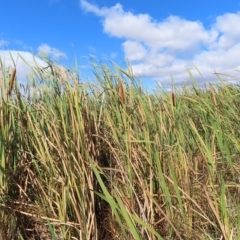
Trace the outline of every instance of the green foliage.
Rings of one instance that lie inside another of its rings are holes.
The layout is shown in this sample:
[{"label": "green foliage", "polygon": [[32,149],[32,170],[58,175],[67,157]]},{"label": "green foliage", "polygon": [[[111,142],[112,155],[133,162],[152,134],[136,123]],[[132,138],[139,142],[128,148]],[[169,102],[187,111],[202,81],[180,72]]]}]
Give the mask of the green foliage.
[{"label": "green foliage", "polygon": [[[225,85],[223,81],[218,85],[202,89],[194,83],[192,87],[173,88],[172,93],[159,87],[152,95],[142,87],[133,76],[131,67],[126,71],[114,65],[112,70],[102,64],[92,64],[97,84],[80,82],[77,73],[71,72],[49,61],[49,67],[45,69],[34,69],[34,75],[25,87],[19,87],[16,79],[8,75],[2,63],[3,73],[0,80],[1,99],[0,104],[0,235],[10,239],[76,239],[88,240],[109,239],[240,239],[239,175],[240,131],[238,125],[240,118],[240,91],[238,86]],[[14,83],[13,89],[8,89]]]}]

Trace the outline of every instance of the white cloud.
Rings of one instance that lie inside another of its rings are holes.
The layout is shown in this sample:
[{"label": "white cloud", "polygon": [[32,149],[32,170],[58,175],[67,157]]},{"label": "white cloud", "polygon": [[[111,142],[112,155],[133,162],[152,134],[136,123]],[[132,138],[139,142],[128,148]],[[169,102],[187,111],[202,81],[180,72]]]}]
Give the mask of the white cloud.
[{"label": "white cloud", "polygon": [[226,50],[230,48],[236,44],[240,41],[240,25],[236,23],[240,22],[240,11],[235,14],[231,13],[227,13],[223,15],[216,18],[216,22],[213,26],[214,30],[219,33],[219,37],[217,41],[213,43],[214,48],[218,48]]},{"label": "white cloud", "polygon": [[47,63],[40,59],[41,58],[36,57],[31,53],[30,52],[16,51],[0,51],[0,57],[4,67],[8,69],[9,68],[14,68],[14,66],[16,66],[17,72],[17,77],[18,77],[20,81],[24,81],[25,78],[26,80],[26,76],[32,73],[32,68],[37,67],[46,67]]},{"label": "white cloud", "polygon": [[127,40],[129,41],[125,41],[122,45],[126,56],[129,56],[128,60],[131,61],[140,61],[146,58],[147,52],[146,48],[139,42],[135,41]]},{"label": "white cloud", "polygon": [[48,56],[56,58],[62,57],[66,58],[67,57],[65,53],[62,52],[55,48],[50,47],[48,44],[43,44],[39,46],[38,49],[40,55],[42,54],[46,54]]},{"label": "white cloud", "polygon": [[0,39],[0,48],[3,48],[9,45],[9,42],[2,39],[1,41]]},{"label": "white cloud", "polygon": [[[191,21],[175,16],[171,16],[161,21],[154,19],[148,14],[137,14],[123,9],[122,5],[118,3],[112,7],[105,7],[101,8],[92,4],[85,0],[80,0],[80,6],[84,11],[93,13],[101,18],[104,32],[110,36],[123,39],[122,47],[126,58],[131,62],[135,76],[152,77],[166,84],[171,83],[171,74],[178,85],[179,84],[190,78],[186,68],[191,70],[196,77],[200,82],[209,81],[213,81],[217,79],[214,75],[214,71],[233,74],[233,70],[240,69],[239,57],[240,55],[240,25],[236,23],[240,22],[240,12],[234,13],[227,13],[217,17],[214,24],[207,29],[200,21]],[[195,64],[204,77],[202,79],[194,66]]]}]

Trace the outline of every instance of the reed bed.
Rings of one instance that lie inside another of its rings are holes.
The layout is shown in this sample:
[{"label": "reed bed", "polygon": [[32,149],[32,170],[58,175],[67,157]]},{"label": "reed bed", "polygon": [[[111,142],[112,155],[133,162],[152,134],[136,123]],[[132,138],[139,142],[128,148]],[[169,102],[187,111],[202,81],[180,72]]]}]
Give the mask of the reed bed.
[{"label": "reed bed", "polygon": [[88,240],[127,239],[131,240],[182,239],[240,239],[240,203],[239,199],[240,167],[240,129],[238,125],[240,118],[240,88],[236,85],[226,85],[223,80],[217,85],[209,85],[205,90],[194,84],[190,87],[175,88],[170,92],[159,86],[151,94],[134,78],[130,66],[127,72],[115,65],[110,69],[102,64],[93,64],[95,83],[84,83],[77,72],[68,71],[49,61],[46,69],[37,68],[26,86],[19,85],[16,78],[16,69],[10,75],[1,61],[2,75],[0,81],[1,100],[0,105],[0,239],[75,239]]}]

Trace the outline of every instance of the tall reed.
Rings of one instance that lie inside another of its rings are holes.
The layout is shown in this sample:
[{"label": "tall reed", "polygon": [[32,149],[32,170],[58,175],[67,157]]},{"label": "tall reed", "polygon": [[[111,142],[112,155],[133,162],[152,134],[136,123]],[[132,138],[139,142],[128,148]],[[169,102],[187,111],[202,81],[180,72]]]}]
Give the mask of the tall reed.
[{"label": "tall reed", "polygon": [[194,83],[192,87],[173,88],[170,92],[159,87],[152,93],[139,84],[133,75],[131,67],[126,71],[115,65],[110,69],[102,64],[93,64],[95,84],[80,81],[78,72],[69,71],[49,61],[46,69],[38,68],[24,90],[19,87],[16,77],[9,76],[2,63],[0,115],[0,234],[7,239],[83,239],[152,239],[240,239],[239,220],[239,145],[240,132],[237,124],[239,120],[240,94],[239,87],[222,83],[202,89]]}]

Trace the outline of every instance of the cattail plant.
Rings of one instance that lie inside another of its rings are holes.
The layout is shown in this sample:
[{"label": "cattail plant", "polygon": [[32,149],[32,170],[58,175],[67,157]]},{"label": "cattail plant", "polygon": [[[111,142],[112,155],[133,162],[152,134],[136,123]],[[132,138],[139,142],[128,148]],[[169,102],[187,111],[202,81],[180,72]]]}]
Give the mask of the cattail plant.
[{"label": "cattail plant", "polygon": [[71,71],[49,60],[46,68],[35,67],[31,78],[24,87],[24,94],[20,94],[15,67],[9,77],[3,65],[0,66],[3,72],[0,81],[1,100],[0,105],[0,236],[5,239],[79,239],[83,240],[114,239],[147,239],[151,240],[164,239],[240,239],[239,169],[240,135],[238,124],[240,117],[239,86],[231,86],[221,82],[216,86],[203,89],[194,84],[190,87],[184,86],[180,89],[174,86],[171,92],[157,86],[152,94],[135,78],[130,65],[126,71],[115,65],[110,68],[102,64],[93,63],[94,77],[92,82],[81,82],[77,72]]}]

